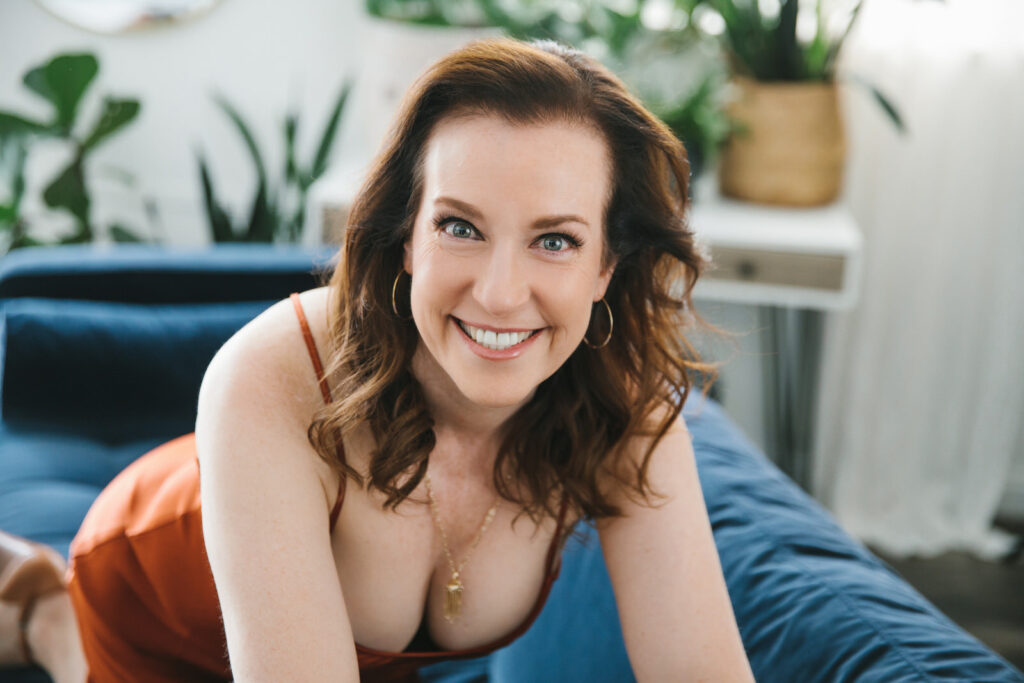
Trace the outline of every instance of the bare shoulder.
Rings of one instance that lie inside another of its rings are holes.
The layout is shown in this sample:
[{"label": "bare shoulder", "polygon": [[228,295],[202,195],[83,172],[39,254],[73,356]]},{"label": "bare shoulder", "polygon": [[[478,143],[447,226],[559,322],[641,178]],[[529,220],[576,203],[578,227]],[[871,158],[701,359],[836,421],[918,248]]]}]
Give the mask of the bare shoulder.
[{"label": "bare shoulder", "polygon": [[[618,453],[614,462],[609,464],[609,471],[604,474],[600,483],[602,490],[608,494],[612,502],[620,507],[631,508],[642,504],[635,489],[638,471],[643,470],[645,481],[654,494],[665,494],[666,478],[676,477],[692,463],[693,455],[690,434],[681,412],[671,420],[666,431],[655,444],[655,436],[643,434],[631,436]],[[668,407],[662,407],[651,415],[651,423],[657,425],[669,417]],[[660,499],[657,495],[651,500],[656,506]]]},{"label": "bare shoulder", "polygon": [[[213,440],[213,434],[222,435],[258,432],[299,456],[303,453],[322,479],[327,475],[306,441],[306,430],[314,413],[321,407],[323,401],[294,305],[288,298],[273,305],[234,334],[217,353],[207,370],[201,387],[196,429],[199,446],[200,463],[213,449],[203,448]],[[317,349],[323,354],[328,336],[326,321],[328,288],[319,288],[300,293],[300,301]]]}]

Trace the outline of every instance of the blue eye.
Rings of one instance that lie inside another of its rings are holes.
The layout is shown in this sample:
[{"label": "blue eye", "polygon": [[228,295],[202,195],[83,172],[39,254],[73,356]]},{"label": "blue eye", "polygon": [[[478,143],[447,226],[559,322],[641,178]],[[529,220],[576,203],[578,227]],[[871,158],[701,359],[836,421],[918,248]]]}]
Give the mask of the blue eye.
[{"label": "blue eye", "polygon": [[459,239],[471,239],[475,237],[477,233],[476,229],[472,225],[461,219],[455,216],[447,215],[443,215],[434,218],[433,222],[436,227],[449,236]]},{"label": "blue eye", "polygon": [[543,250],[556,253],[568,251],[570,249],[581,247],[581,242],[569,235],[560,233],[554,233],[542,236],[539,240],[540,245]]},{"label": "blue eye", "polygon": [[461,238],[469,238],[473,237],[473,229],[465,223],[458,221],[453,221],[445,225],[444,230],[446,233],[454,237]]}]

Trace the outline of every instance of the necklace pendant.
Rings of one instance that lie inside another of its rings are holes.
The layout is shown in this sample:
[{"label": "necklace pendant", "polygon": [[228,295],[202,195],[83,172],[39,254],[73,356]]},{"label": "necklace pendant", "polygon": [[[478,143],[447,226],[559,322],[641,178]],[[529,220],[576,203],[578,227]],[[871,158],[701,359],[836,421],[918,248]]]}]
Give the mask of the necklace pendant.
[{"label": "necklace pendant", "polygon": [[454,572],[451,579],[447,585],[446,590],[444,610],[444,616],[447,621],[452,622],[458,617],[461,611],[461,601],[464,588],[459,577],[458,572]]}]

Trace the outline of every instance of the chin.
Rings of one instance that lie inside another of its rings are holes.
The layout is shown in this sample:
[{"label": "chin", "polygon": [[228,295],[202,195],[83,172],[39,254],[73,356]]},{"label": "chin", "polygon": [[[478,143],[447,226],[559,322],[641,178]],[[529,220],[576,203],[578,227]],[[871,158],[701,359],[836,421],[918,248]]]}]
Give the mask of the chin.
[{"label": "chin", "polygon": [[517,408],[525,404],[533,397],[537,386],[525,386],[521,387],[505,385],[498,387],[493,384],[483,384],[474,381],[471,386],[458,386],[460,391],[466,399],[474,404],[484,408]]}]

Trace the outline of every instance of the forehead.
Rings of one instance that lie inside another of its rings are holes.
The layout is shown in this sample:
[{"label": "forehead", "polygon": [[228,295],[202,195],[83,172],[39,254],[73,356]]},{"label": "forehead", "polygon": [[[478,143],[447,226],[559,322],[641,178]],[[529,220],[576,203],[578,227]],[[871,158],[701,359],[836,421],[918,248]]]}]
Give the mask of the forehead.
[{"label": "forehead", "polygon": [[595,128],[583,124],[555,121],[533,124],[513,124],[498,116],[476,115],[444,119],[436,125],[427,142],[423,159],[424,199],[428,204],[440,196],[455,197],[483,208],[504,211],[514,204],[515,209],[537,213],[574,211],[587,214],[598,226],[611,180],[610,154],[603,137]]}]

